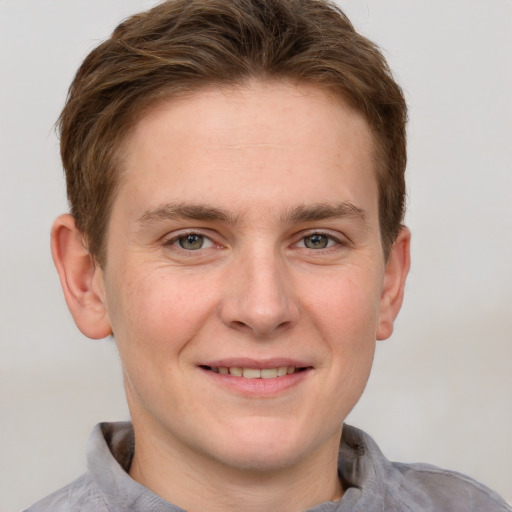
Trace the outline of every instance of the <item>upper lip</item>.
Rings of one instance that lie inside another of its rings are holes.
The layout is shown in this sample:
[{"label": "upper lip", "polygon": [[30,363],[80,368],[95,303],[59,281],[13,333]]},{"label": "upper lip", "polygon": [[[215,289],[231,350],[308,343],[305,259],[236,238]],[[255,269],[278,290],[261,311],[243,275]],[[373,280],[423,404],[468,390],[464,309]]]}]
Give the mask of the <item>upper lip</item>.
[{"label": "upper lip", "polygon": [[198,366],[206,366],[215,368],[222,367],[232,368],[235,367],[261,369],[267,369],[283,367],[307,368],[313,366],[305,361],[289,358],[281,358],[257,359],[247,358],[227,358],[201,362]]}]

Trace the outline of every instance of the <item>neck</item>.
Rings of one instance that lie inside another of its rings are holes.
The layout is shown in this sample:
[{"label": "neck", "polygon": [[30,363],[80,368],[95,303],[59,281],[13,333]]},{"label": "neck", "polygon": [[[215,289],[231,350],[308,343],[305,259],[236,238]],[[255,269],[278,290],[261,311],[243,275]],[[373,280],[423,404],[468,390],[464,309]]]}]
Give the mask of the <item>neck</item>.
[{"label": "neck", "polygon": [[294,512],[307,509],[327,501],[335,501],[341,498],[343,491],[337,472],[338,435],[306,459],[290,466],[276,469],[258,470],[232,467],[207,457],[183,446],[174,446],[168,439],[151,433],[145,429],[141,433],[134,423],[136,444],[134,456],[130,470],[130,476],[135,480],[166,500],[190,512],[213,512],[229,510],[243,510],[249,512],[261,512],[271,510],[277,512]]}]

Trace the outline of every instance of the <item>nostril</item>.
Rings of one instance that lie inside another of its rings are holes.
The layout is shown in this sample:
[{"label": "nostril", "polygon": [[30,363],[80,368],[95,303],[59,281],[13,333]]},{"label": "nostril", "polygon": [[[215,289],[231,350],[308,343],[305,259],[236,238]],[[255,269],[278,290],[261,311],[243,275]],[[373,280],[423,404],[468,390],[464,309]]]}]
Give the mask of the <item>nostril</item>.
[{"label": "nostril", "polygon": [[290,296],[275,297],[269,292],[266,297],[260,289],[260,293],[244,293],[240,295],[229,296],[221,302],[218,313],[223,324],[228,327],[243,332],[253,331],[254,335],[265,337],[274,334],[281,333],[295,325],[299,317],[298,306]]}]

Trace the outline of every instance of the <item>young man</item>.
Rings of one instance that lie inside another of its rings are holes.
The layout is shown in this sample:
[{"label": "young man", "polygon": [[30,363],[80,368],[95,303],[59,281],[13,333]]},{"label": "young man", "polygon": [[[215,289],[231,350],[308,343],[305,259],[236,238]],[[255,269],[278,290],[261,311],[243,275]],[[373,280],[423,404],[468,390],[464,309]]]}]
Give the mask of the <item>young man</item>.
[{"label": "young man", "polygon": [[376,340],[389,337],[401,305],[409,263],[410,232],[403,226],[406,104],[378,48],[355,32],[346,17],[331,4],[314,0],[184,0],[166,2],[119,25],[110,39],[89,54],[76,76],[60,120],[62,157],[66,172],[71,214],[58,217],[52,231],[52,251],[68,305],[79,329],[92,339],[113,335],[119,349],[132,424],[100,424],[92,433],[88,451],[88,473],[32,507],[29,511],[200,511],[237,510],[262,511],[509,510],[496,494],[464,476],[425,465],[392,464],[366,434],[342,423],[362,393],[370,372]]}]

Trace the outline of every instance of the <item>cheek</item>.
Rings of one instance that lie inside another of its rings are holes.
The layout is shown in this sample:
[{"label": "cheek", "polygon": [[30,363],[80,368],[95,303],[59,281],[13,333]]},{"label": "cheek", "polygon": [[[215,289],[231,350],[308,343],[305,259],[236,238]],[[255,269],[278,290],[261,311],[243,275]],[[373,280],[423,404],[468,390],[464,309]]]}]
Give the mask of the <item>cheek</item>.
[{"label": "cheek", "polygon": [[[179,396],[185,396],[188,389],[182,387],[187,366],[191,362],[186,356],[198,333],[211,318],[213,297],[197,289],[201,284],[199,279],[179,278],[167,268],[160,271],[152,271],[136,273],[125,273],[131,277],[112,282],[112,289],[117,293],[108,295],[110,299],[108,306],[115,338],[123,367],[127,398],[133,414],[142,409],[153,408],[160,404],[165,404],[176,412],[180,405]],[[176,393],[170,393],[166,383],[172,382]]]},{"label": "cheek", "polygon": [[317,309],[318,326],[329,350],[329,364],[328,379],[330,384],[325,387],[332,391],[325,397],[326,407],[332,407],[337,410],[336,421],[347,416],[359,399],[365,387],[370,374],[375,351],[379,304],[379,291],[374,285],[375,281],[365,281],[354,277],[332,282],[326,288],[326,298],[323,302],[323,306]]},{"label": "cheek", "polygon": [[125,352],[128,357],[133,353],[139,360],[145,356],[156,360],[167,354],[173,353],[175,357],[194,336],[207,320],[209,313],[213,308],[212,303],[214,299],[210,294],[201,289],[201,280],[183,276],[178,276],[170,270],[161,268],[138,272],[126,272],[131,277],[117,279],[112,288],[116,293],[109,296],[113,298],[108,304],[113,329],[120,352]]},{"label": "cheek", "polygon": [[378,280],[364,274],[360,276],[346,272],[335,275],[314,287],[315,293],[310,295],[309,306],[317,328],[324,333],[324,337],[331,342],[333,350],[344,350],[350,347],[352,351],[358,352],[367,349],[367,343],[374,345],[378,320],[380,291]]}]

